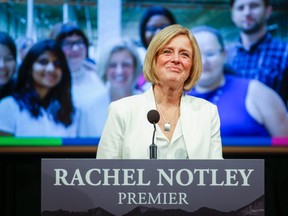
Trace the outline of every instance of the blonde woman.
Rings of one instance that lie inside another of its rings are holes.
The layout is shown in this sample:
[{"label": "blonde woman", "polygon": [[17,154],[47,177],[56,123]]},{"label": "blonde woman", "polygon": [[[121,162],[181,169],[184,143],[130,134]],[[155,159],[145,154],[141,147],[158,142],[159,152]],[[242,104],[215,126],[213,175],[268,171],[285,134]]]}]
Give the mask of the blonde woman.
[{"label": "blonde woman", "polygon": [[196,40],[189,30],[179,25],[172,25],[165,28],[156,35],[149,45],[143,68],[145,77],[152,84],[151,88],[142,94],[124,98],[111,103],[109,110],[108,117],[98,147],[97,158],[102,159],[149,159],[149,148],[154,128],[147,119],[147,113],[153,109],[157,109],[160,114],[160,120],[156,125],[155,143],[158,147],[157,158],[162,159],[222,159],[222,149],[220,133],[220,122],[217,107],[211,103],[199,98],[185,95],[185,92],[191,89],[200,78],[202,69],[201,56]]}]

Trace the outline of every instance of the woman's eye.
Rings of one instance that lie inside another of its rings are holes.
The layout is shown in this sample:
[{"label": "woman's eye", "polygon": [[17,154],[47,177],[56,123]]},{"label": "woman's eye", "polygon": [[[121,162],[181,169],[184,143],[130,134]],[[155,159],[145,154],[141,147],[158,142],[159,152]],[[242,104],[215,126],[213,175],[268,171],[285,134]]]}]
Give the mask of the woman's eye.
[{"label": "woman's eye", "polygon": [[173,53],[171,52],[173,51],[166,49],[162,51],[164,52],[162,53],[167,53],[165,54],[169,53]]},{"label": "woman's eye", "polygon": [[59,61],[55,61],[54,60],[53,65],[58,68],[61,67],[61,62]]},{"label": "woman's eye", "polygon": [[46,65],[50,62],[46,59],[39,59],[38,62],[39,63],[42,65]]},{"label": "woman's eye", "polygon": [[118,65],[114,63],[111,63],[107,66],[110,68],[116,68],[117,66]]},{"label": "woman's eye", "polygon": [[187,57],[189,57],[189,54],[187,53],[182,53],[182,56]]},{"label": "woman's eye", "polygon": [[122,62],[122,67],[129,68],[133,66],[131,63],[125,62],[123,64]]}]

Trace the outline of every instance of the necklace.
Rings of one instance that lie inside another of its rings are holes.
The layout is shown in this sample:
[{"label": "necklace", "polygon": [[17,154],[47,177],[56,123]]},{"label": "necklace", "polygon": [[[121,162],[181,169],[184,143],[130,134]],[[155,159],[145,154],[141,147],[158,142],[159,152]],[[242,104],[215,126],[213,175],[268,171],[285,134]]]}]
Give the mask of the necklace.
[{"label": "necklace", "polygon": [[169,122],[167,122],[160,108],[156,102],[156,106],[160,113],[163,118],[164,122],[165,122],[164,125],[164,131],[170,131],[170,128],[171,126]]},{"label": "necklace", "polygon": [[[165,117],[162,112],[158,104],[156,102],[156,106],[160,113],[163,118],[164,122],[164,131],[168,131],[169,133],[171,126],[171,124],[167,121],[166,121]],[[177,108],[174,114],[175,116],[175,114],[177,110]]]}]

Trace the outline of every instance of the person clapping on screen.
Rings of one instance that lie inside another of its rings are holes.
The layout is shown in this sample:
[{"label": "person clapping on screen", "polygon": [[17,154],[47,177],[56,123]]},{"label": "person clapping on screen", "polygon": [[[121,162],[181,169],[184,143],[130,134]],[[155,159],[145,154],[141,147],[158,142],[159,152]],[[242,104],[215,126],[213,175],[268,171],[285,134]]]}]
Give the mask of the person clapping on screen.
[{"label": "person clapping on screen", "polygon": [[157,110],[160,114],[160,120],[156,125],[156,129],[155,142],[158,147],[158,159],[222,159],[222,149],[220,133],[220,122],[217,107],[208,101],[198,98],[185,95],[185,92],[190,90],[195,84],[200,77],[202,69],[201,55],[196,41],[194,37],[188,29],[176,24],[168,26],[158,33],[152,40],[148,48],[143,68],[145,77],[152,85],[147,91],[142,94],[124,98],[111,103],[109,109],[108,117],[98,147],[97,158],[102,159],[149,159],[149,148],[153,131],[153,127],[147,119],[147,113],[152,109]]}]

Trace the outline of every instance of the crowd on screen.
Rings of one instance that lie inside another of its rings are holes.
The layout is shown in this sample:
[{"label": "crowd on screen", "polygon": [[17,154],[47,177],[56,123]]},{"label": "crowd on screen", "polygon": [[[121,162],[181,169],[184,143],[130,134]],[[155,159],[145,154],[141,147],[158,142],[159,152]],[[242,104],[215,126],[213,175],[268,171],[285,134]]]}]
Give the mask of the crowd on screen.
[{"label": "crowd on screen", "polygon": [[[160,31],[166,27],[177,23],[177,19],[170,10],[161,6],[152,6],[146,10],[139,22],[139,30],[140,46],[129,37],[117,38],[108,42],[103,50],[99,51],[99,60],[89,56],[89,39],[81,28],[74,23],[56,24],[46,39],[35,41],[28,38],[14,39],[5,32],[0,32],[0,136],[6,136],[29,137],[33,136],[44,137],[100,137],[104,127],[111,102],[133,95],[145,92],[151,85],[143,76],[142,69],[146,51],[153,37]],[[232,21],[239,30],[239,39],[233,43],[224,45],[223,39],[219,30],[209,26],[196,26],[191,30],[198,42],[202,56],[203,69],[201,78],[195,87],[187,94],[206,99],[217,106],[220,114],[222,136],[288,136],[287,102],[288,98],[288,43],[272,37],[267,30],[267,22],[272,12],[272,7],[268,0],[231,0],[230,4]]]}]

